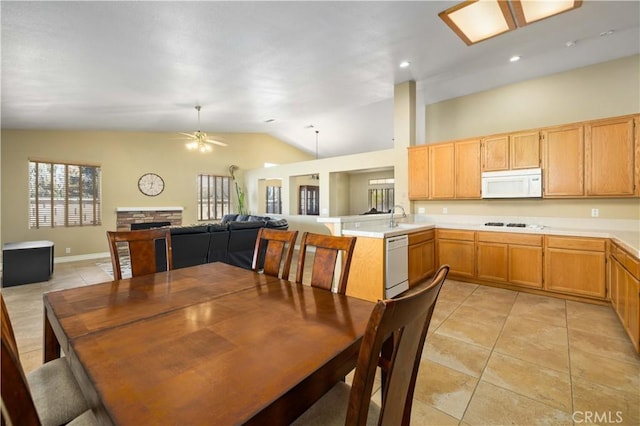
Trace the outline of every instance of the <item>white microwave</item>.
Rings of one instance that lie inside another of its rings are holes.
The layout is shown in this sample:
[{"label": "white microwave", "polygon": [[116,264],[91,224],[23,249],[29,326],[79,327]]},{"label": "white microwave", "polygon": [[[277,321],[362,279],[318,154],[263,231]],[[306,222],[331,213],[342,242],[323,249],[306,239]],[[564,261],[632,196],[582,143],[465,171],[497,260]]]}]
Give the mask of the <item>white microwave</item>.
[{"label": "white microwave", "polygon": [[503,171],[491,172],[482,172],[482,198],[538,198],[542,197],[542,177],[541,168],[527,169]]}]

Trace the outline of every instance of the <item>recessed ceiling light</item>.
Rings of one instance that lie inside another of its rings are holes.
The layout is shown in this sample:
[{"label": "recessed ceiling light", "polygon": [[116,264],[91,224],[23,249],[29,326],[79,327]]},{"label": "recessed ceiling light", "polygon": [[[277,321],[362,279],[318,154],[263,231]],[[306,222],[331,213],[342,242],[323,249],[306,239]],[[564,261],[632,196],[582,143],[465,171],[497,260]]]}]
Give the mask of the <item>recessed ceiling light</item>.
[{"label": "recessed ceiling light", "polygon": [[565,46],[568,47],[574,47],[576,45],[576,41],[569,41],[565,43]]},{"label": "recessed ceiling light", "polygon": [[404,61],[399,64],[399,65],[401,68],[405,68],[409,67],[411,63],[408,61]]},{"label": "recessed ceiling light", "polygon": [[521,56],[516,55],[514,56],[513,56],[509,59],[511,63],[512,62],[516,62],[520,60],[521,58]]},{"label": "recessed ceiling light", "polygon": [[599,35],[602,37],[612,35],[614,32],[614,30],[609,30],[607,31],[601,32]]},{"label": "recessed ceiling light", "polygon": [[265,123],[271,123],[275,121],[275,119],[273,118],[268,119],[264,120]]}]

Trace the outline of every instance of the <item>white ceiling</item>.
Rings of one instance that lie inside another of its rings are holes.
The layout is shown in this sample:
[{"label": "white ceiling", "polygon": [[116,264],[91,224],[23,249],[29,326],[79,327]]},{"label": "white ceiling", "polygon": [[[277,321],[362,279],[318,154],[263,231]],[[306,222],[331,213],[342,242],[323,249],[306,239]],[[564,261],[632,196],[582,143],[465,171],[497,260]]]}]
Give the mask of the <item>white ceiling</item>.
[{"label": "white ceiling", "polygon": [[[466,46],[436,15],[459,1],[368,2],[358,1],[317,2],[225,1],[207,2],[28,2],[1,1],[2,129],[79,129],[190,132],[197,130],[196,104],[202,105],[202,130],[212,134],[226,132],[264,132],[314,154],[318,129],[320,158],[391,148],[393,133],[393,85],[409,80],[416,80],[420,106],[516,82],[640,53],[640,1],[588,1],[579,8],[472,46]],[[519,63],[507,61],[514,54],[523,55]],[[408,69],[398,68],[402,60],[412,61]],[[600,32],[615,30],[613,34],[602,38]],[[564,47],[571,39],[577,42],[573,48]]]}]

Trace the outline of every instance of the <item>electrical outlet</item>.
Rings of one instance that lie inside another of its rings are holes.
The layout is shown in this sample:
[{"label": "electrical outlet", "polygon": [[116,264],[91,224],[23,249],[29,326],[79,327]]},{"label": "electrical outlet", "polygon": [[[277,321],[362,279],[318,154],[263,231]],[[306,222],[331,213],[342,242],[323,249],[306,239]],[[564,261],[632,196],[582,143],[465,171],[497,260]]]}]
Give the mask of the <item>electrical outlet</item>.
[{"label": "electrical outlet", "polygon": [[66,249],[65,247],[65,252],[66,254],[70,254],[71,252],[71,248],[67,247]]},{"label": "electrical outlet", "polygon": [[359,228],[360,226],[360,222],[355,222],[355,228]]},{"label": "electrical outlet", "polygon": [[418,213],[423,214],[426,212],[425,208],[423,207],[419,207],[418,209]]},{"label": "electrical outlet", "polygon": [[597,208],[592,208],[591,212],[591,216],[594,217],[599,217],[599,209]]},{"label": "electrical outlet", "polygon": [[442,209],[442,213],[445,214],[449,213],[448,212],[448,208],[447,207],[443,207]]}]

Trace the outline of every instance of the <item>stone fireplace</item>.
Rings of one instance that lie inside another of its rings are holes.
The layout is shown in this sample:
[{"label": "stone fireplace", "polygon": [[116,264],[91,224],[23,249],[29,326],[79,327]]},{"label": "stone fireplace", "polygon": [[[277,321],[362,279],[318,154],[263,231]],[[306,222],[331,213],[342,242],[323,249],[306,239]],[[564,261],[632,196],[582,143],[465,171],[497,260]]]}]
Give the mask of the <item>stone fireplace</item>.
[{"label": "stone fireplace", "polygon": [[116,207],[117,219],[117,231],[127,231],[131,230],[131,223],[137,223],[164,222],[169,222],[173,225],[182,225],[182,215],[183,207]]}]

